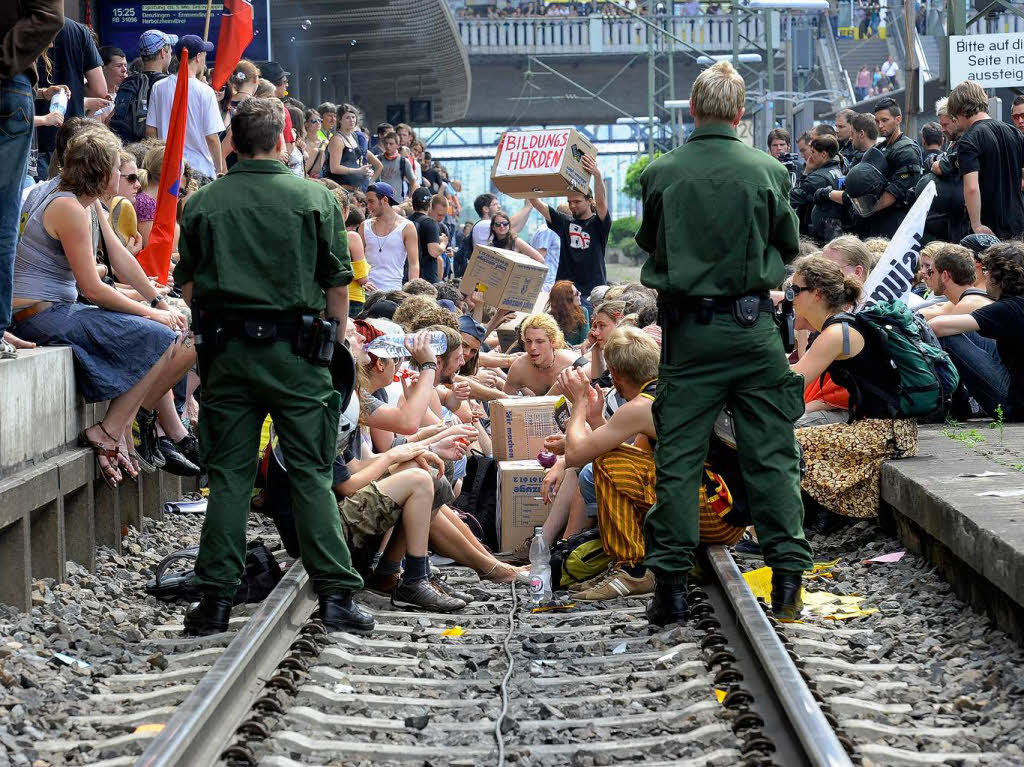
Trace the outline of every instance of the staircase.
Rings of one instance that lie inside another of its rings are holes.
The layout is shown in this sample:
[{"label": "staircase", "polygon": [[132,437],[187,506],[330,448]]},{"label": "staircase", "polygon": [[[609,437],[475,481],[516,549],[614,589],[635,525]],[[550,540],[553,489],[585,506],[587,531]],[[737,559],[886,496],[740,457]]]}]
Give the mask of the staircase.
[{"label": "staircase", "polygon": [[[863,40],[854,40],[845,38],[835,40],[836,46],[843,69],[848,73],[851,84],[856,85],[857,74],[861,66],[866,66],[873,73],[875,67],[881,65],[890,53],[888,42],[883,39],[874,38]],[[897,85],[902,87],[902,70],[897,76]]]}]

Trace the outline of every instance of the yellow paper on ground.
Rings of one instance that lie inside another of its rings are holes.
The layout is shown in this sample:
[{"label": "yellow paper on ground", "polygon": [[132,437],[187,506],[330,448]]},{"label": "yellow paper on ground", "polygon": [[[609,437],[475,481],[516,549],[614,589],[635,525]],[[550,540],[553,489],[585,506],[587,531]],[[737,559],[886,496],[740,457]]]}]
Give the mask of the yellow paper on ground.
[{"label": "yellow paper on ground", "polygon": [[725,690],[716,688],[715,691],[716,698],[719,703],[722,703],[727,695],[727,691]]},{"label": "yellow paper on ground", "polygon": [[[816,591],[810,592],[805,589],[801,589],[802,600],[806,609],[812,614],[828,619],[842,620],[870,615],[879,611],[875,608],[861,609],[858,605],[866,598],[862,596],[846,596],[833,594],[825,591]],[[770,602],[771,592],[772,569],[767,566],[743,573],[744,578],[755,597]],[[828,572],[838,564],[839,559],[830,562],[815,563],[809,577],[820,577]]]},{"label": "yellow paper on ground", "polygon": [[165,725],[161,723],[149,723],[138,726],[134,731],[133,734],[156,734],[161,732],[165,727]]},{"label": "yellow paper on ground", "polygon": [[460,637],[464,635],[465,631],[461,626],[455,626],[441,632],[441,636],[446,637]]}]

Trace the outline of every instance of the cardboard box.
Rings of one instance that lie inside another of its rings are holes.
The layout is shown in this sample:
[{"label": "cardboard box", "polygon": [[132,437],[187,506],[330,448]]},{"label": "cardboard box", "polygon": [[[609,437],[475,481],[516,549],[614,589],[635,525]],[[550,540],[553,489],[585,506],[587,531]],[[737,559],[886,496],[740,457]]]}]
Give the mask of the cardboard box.
[{"label": "cardboard box", "polygon": [[550,507],[544,503],[541,493],[542,485],[546,470],[535,460],[499,461],[497,474],[498,492],[496,525],[499,535],[499,546],[501,551],[512,551],[532,534],[534,527],[544,524]]},{"label": "cardboard box", "polygon": [[483,245],[476,245],[460,284],[460,291],[468,295],[475,291],[482,293],[484,302],[496,308],[530,312],[534,307],[547,275],[547,266],[519,253]]},{"label": "cardboard box", "polygon": [[571,191],[587,192],[591,184],[591,176],[582,167],[583,154],[597,155],[597,148],[579,132],[571,128],[560,129],[533,131],[509,131],[504,133],[499,142],[491,173],[492,182],[498,190],[513,198],[564,196]]},{"label": "cardboard box", "polygon": [[542,451],[545,437],[559,432],[554,415],[554,409],[559,398],[555,396],[538,396],[534,397],[517,397],[492,401],[490,407],[492,444],[495,460],[502,461],[528,460],[533,459]]}]

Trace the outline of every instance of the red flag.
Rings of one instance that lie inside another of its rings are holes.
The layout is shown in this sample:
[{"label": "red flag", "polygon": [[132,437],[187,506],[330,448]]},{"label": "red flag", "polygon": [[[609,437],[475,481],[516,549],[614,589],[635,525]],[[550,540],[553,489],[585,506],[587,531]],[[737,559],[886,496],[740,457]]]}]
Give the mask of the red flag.
[{"label": "red flag", "polygon": [[254,15],[253,8],[247,0],[224,0],[225,9],[220,22],[220,29],[216,49],[216,58],[211,87],[217,92],[224,86],[242,57],[245,50],[254,38]]},{"label": "red flag", "polygon": [[147,247],[138,254],[139,263],[147,274],[166,284],[169,271],[177,217],[178,192],[180,186],[188,110],[189,74],[188,66],[189,54],[187,49],[183,49],[166,140],[153,227]]}]

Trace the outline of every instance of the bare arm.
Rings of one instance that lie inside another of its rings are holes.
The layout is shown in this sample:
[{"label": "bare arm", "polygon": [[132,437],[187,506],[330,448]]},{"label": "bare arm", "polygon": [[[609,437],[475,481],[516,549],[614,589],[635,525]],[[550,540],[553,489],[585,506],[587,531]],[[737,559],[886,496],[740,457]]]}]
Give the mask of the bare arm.
[{"label": "bare arm", "polygon": [[969,314],[962,315],[947,315],[933,318],[929,321],[929,325],[938,337],[946,337],[971,332],[979,331],[979,326],[975,318]]},{"label": "bare arm", "polygon": [[516,251],[533,259],[543,264],[545,261],[544,256],[540,254],[537,250],[520,238],[516,238]]},{"label": "bare arm", "polygon": [[339,324],[336,337],[339,343],[343,343],[345,338],[347,320],[348,316],[349,302],[349,294],[348,285],[330,287],[326,290],[327,312],[327,316],[339,320]]},{"label": "bare arm", "polygon": [[407,225],[403,231],[403,240],[406,248],[408,268],[408,279],[411,280],[419,278],[418,240],[415,226]]},{"label": "bare arm", "polygon": [[536,198],[529,198],[528,201],[544,218],[546,222],[550,223],[551,218],[548,205],[541,200]]},{"label": "bare arm", "polygon": [[534,208],[528,199],[521,209],[510,216],[510,230],[515,235],[521,232]]},{"label": "bare arm", "polygon": [[206,142],[210,152],[216,172],[219,176],[224,173],[224,158],[220,141],[218,134],[214,133],[206,136]]},{"label": "bare arm", "polygon": [[86,86],[84,94],[85,98],[106,98],[108,95],[108,88],[100,66],[86,71],[85,76]]},{"label": "bare arm", "polygon": [[583,168],[592,174],[594,182],[594,200],[598,217],[602,219],[606,218],[608,214],[607,195],[606,189],[595,157],[589,155],[585,155],[582,161]]},{"label": "bare arm", "polygon": [[146,125],[146,137],[154,139],[158,138],[158,135],[156,127]]},{"label": "bare arm", "polygon": [[372,182],[378,180],[382,171],[383,166],[379,159],[375,154],[368,152],[367,155],[368,164],[373,168]]},{"label": "bare arm", "polygon": [[888,191],[885,191],[875,205],[872,211],[872,215],[881,211],[889,207],[895,203],[896,199],[894,195]]},{"label": "bare arm", "polygon": [[985,233],[992,234],[991,229],[983,225],[981,219],[982,209],[980,191],[979,174],[976,170],[963,175],[963,192],[972,230],[976,233]]}]

